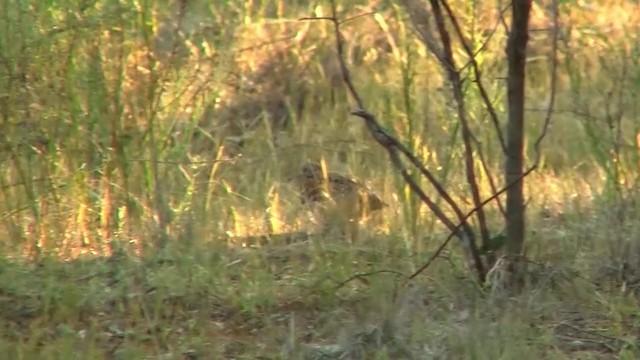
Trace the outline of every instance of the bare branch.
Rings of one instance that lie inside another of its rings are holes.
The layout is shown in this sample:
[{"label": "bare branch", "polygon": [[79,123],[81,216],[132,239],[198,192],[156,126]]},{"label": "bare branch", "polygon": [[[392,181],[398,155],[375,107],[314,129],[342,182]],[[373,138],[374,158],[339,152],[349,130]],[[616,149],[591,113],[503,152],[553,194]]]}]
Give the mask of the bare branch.
[{"label": "bare branch", "polygon": [[[376,11],[370,11],[372,12],[368,12],[356,15],[338,22],[341,24],[343,24],[356,19],[367,16],[371,15],[376,14]],[[336,20],[335,13],[334,16],[330,17],[304,17],[297,19],[300,21],[304,21],[323,20],[327,20],[333,22]]]},{"label": "bare branch", "polygon": [[[478,49],[474,52],[472,57],[469,58],[471,59],[475,59],[475,57],[486,49],[490,41],[497,31],[498,28],[500,24],[500,20],[497,20],[496,23],[489,33],[484,41]],[[500,15],[501,17],[504,12],[508,11],[509,7],[506,7],[500,11]],[[469,60],[461,69],[465,69],[471,64],[471,60]]]},{"label": "bare branch", "polygon": [[[429,198],[415,181],[409,174],[399,158],[397,147],[403,154],[407,151],[411,159],[415,159],[416,163],[420,164],[420,167],[425,168],[414,155],[402,144],[379,125],[374,115],[362,109],[359,109],[352,112],[352,115],[360,117],[365,120],[365,123],[373,137],[389,154],[391,161],[396,169],[400,172],[404,179],[410,187],[429,208],[441,222],[445,224],[450,231],[462,236],[454,224],[436,203]],[[443,193],[450,199],[449,195],[444,190],[436,181],[438,188],[442,189]],[[428,177],[435,179],[429,171],[424,169]]]},{"label": "bare branch", "polygon": [[427,48],[441,63],[445,62],[442,48],[440,46],[437,42],[433,31],[430,16],[422,5],[416,1],[410,0],[403,0],[403,4],[408,11],[414,29]]},{"label": "bare branch", "polygon": [[550,95],[549,102],[545,117],[541,134],[539,135],[534,144],[534,148],[536,153],[536,157],[534,163],[536,167],[539,163],[541,158],[541,145],[544,138],[546,137],[554,109],[557,86],[557,74],[558,60],[557,53],[559,33],[559,17],[558,0],[552,0],[553,31],[552,35],[551,62]]},{"label": "bare branch", "polygon": [[[460,221],[464,218],[463,214],[460,208],[449,194],[435,177],[407,147],[396,139],[380,126],[374,115],[362,109],[357,109],[350,114],[363,118],[369,129],[379,143],[384,144],[383,147],[387,148],[390,146],[395,148],[405,155],[414,166],[416,166],[432,185],[443,199],[452,209]],[[398,170],[404,170],[401,166]]]},{"label": "bare branch", "polygon": [[344,40],[340,28],[340,23],[337,18],[337,9],[336,5],[335,0],[331,0],[331,4],[334,28],[335,32],[336,42],[337,55],[340,60],[339,62],[341,69],[342,76],[344,81],[356,103],[359,108],[364,108],[363,101],[356,89],[351,78],[351,74],[346,65],[344,59]]},{"label": "bare branch", "polygon": [[[508,190],[513,186],[532,173],[538,166],[532,166],[524,172],[520,178],[516,179],[490,197],[481,202],[479,206],[477,206],[465,215],[463,221],[456,225],[456,229],[460,229],[469,218],[480,209],[493,200]],[[438,258],[441,253],[446,247],[450,241],[455,235],[455,232],[451,232],[450,234],[426,263],[413,273],[408,279],[410,280],[416,277],[427,269],[436,258]]]},{"label": "bare branch", "polygon": [[[459,39],[463,47],[469,58],[469,62],[473,69],[476,83],[486,108],[487,108],[497,134],[503,153],[506,151],[506,147],[504,138],[497,114],[494,107],[482,82],[480,69],[475,58],[478,53],[486,46],[498,27],[499,22],[496,22],[487,40],[475,54],[466,41],[455,15],[446,0],[440,0],[452,23]],[[476,144],[477,151],[484,171],[487,176],[492,191],[495,195],[496,189],[495,182],[488,168],[481,148],[479,142],[475,136],[471,136]],[[504,215],[505,211],[498,196],[496,199],[500,212]],[[504,8],[501,13],[507,10],[509,8]]]},{"label": "bare branch", "polygon": [[[496,188],[495,182],[492,176],[483,153],[479,140],[474,136],[472,136],[472,139],[476,145],[478,156],[481,162],[482,168],[486,175],[493,195],[497,193]],[[502,215],[505,216],[506,212],[503,206],[499,196],[495,197],[498,208]]]},{"label": "bare branch", "polygon": [[506,145],[498,117],[494,107],[482,82],[482,74],[480,70],[473,51],[465,39],[461,28],[455,15],[446,0],[440,0],[440,2],[443,6],[463,47],[469,58],[475,75],[475,82],[492,121],[502,149],[505,154],[506,152]]},{"label": "bare branch", "polygon": [[384,270],[378,270],[365,273],[357,273],[351,276],[347,279],[342,281],[336,285],[335,290],[338,290],[343,287],[350,282],[358,279],[364,281],[362,282],[368,283],[365,277],[367,277],[379,274],[393,274],[404,279],[407,276],[398,271],[394,270],[382,269]]},{"label": "bare branch", "polygon": [[[477,208],[481,202],[481,198],[474,167],[473,150],[471,143],[472,134],[467,117],[467,111],[465,105],[464,96],[460,74],[456,69],[450,37],[445,25],[445,20],[438,0],[429,0],[436,22],[436,27],[439,34],[442,45],[445,63],[440,63],[447,73],[450,82],[452,86],[453,96],[457,105],[457,111],[462,130],[462,137],[465,150],[465,166],[467,182],[471,191],[474,204]],[[490,235],[487,226],[486,217],[483,209],[480,206],[477,211],[477,217],[483,246],[487,246],[490,240]],[[477,252],[477,247],[474,241],[470,241],[470,249],[472,253]]]},{"label": "bare branch", "polygon": [[332,17],[304,17],[299,20],[325,20],[333,22],[336,44],[337,56],[341,70],[343,80],[350,94],[353,98],[359,108],[365,108],[362,100],[352,81],[350,72],[347,67],[344,60],[344,41],[340,27],[341,22],[337,18],[337,8],[334,0],[332,0],[331,3],[332,13]]},{"label": "bare branch", "polygon": [[[500,22],[503,27],[504,30],[507,37],[511,34],[510,33],[509,27],[505,19],[504,15],[504,11],[503,11],[499,13],[499,18]],[[507,3],[508,3],[505,9],[510,9],[512,5],[512,2],[508,0]],[[502,1],[498,1],[498,7],[503,9],[502,5]]]}]

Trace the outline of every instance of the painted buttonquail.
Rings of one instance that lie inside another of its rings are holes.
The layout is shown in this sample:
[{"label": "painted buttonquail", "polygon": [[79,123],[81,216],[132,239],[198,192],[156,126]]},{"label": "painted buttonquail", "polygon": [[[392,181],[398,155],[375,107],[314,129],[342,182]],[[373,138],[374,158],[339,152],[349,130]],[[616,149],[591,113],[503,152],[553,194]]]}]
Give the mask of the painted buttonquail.
[{"label": "painted buttonquail", "polygon": [[377,195],[370,191],[367,187],[353,179],[335,172],[328,172],[325,174],[321,165],[317,163],[310,162],[303,165],[301,174],[295,179],[299,188],[301,201],[303,204],[312,203],[321,203],[333,199],[337,201],[349,199],[356,200],[359,213],[370,213],[381,209],[387,206]]},{"label": "painted buttonquail", "polygon": [[362,184],[348,177],[335,172],[324,171],[321,165],[315,162],[310,162],[303,165],[300,174],[290,179],[298,187],[301,203],[317,208],[321,208],[323,220],[327,226],[341,227],[346,226],[347,231],[353,238],[357,237],[357,226],[360,221],[368,218],[371,213],[378,211],[387,206],[379,197]]}]

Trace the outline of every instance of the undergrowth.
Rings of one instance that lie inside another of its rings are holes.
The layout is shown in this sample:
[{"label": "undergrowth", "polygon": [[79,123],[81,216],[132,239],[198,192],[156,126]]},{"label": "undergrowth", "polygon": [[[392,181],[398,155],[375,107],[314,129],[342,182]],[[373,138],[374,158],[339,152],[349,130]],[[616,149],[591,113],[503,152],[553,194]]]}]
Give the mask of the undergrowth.
[{"label": "undergrowth", "polygon": [[[19,0],[0,2],[0,247],[0,357],[10,359],[144,359],[268,359],[291,358],[409,359],[638,358],[639,230],[637,197],[640,72],[639,6],[631,1],[562,2],[558,86],[551,130],[544,143],[542,168],[526,180],[528,223],[527,258],[531,261],[524,291],[514,296],[499,288],[500,267],[493,270],[482,288],[469,275],[455,243],[421,275],[407,284],[406,277],[418,269],[447,235],[431,214],[414,198],[359,121],[352,118],[335,59],[331,24],[297,19],[313,14],[326,17],[327,8],[294,1],[203,2],[115,1],[37,3]],[[462,150],[447,83],[416,37],[399,3],[340,2],[344,18],[374,10],[379,12],[344,22],[350,68],[371,110],[425,162],[462,204],[469,204],[462,168]],[[353,243],[315,233],[313,221],[286,180],[307,160],[324,160],[334,170],[351,174],[372,188],[390,205],[373,223],[363,224],[361,240]],[[497,21],[497,3],[453,2],[476,49],[491,98],[504,119],[504,30]],[[549,99],[549,19],[544,2],[536,2],[533,13],[527,95],[528,137],[537,138]],[[493,172],[500,172],[503,160],[476,90],[470,83],[466,93],[474,129]],[[502,231],[499,211],[492,203],[487,209],[494,234]],[[489,197],[488,179],[480,178],[481,192]],[[290,241],[289,234],[305,233],[303,241]]]}]

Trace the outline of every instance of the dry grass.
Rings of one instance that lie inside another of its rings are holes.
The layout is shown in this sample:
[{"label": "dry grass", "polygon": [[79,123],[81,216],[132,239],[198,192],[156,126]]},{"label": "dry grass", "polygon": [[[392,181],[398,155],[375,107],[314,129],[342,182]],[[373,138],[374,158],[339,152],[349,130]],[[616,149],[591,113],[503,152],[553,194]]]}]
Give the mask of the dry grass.
[{"label": "dry grass", "polygon": [[[184,9],[162,3],[116,5],[106,1],[85,9],[72,2],[49,6],[6,1],[0,5],[0,115],[0,247],[0,358],[161,359],[321,359],[499,359],[638,359],[640,272],[637,184],[640,160],[635,136],[639,131],[638,5],[626,0],[563,4],[560,84],[552,128],[544,146],[544,168],[527,179],[529,271],[522,294],[514,295],[500,288],[501,262],[491,271],[488,284],[481,288],[470,278],[455,244],[424,274],[406,286],[403,277],[415,271],[448,234],[391,171],[383,151],[376,147],[359,121],[348,117],[350,107],[336,74],[330,23],[295,21],[321,8],[309,9],[297,2],[265,1],[251,7],[215,2],[192,1]],[[350,66],[371,110],[418,154],[461,203],[471,207],[461,167],[461,149],[450,97],[435,62],[424,51],[400,9],[379,2],[379,14],[345,22]],[[307,235],[311,221],[286,178],[308,160],[323,158],[332,170],[355,175],[387,203],[376,226],[362,225],[358,242],[349,243],[321,235]],[[530,138],[536,138],[548,99],[548,37],[546,31],[535,31],[531,47],[527,113]],[[504,30],[500,27],[478,60],[497,110],[504,112],[503,60]],[[454,1],[474,47],[481,45],[495,24],[496,4],[489,2],[476,6]],[[476,90],[465,93],[475,130],[492,169],[500,172],[502,160]],[[532,26],[540,30],[550,25],[544,8],[536,5]],[[375,5],[343,2],[344,17],[364,12]],[[496,207],[487,208],[494,234],[503,226]],[[488,197],[490,184],[483,174],[480,190]]]}]

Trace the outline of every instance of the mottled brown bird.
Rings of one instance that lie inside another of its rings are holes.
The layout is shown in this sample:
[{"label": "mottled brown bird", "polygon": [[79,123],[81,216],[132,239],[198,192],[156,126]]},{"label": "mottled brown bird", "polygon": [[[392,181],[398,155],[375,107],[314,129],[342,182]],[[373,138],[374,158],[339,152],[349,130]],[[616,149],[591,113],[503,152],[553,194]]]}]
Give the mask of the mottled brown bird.
[{"label": "mottled brown bird", "polygon": [[388,205],[361,183],[338,173],[326,171],[319,163],[310,162],[303,165],[301,173],[290,180],[297,185],[302,203],[312,205],[323,205],[325,221],[329,224],[338,225],[343,224],[348,226],[348,230],[353,238],[357,237],[357,231],[355,227],[360,220],[367,219],[371,213],[380,210]]},{"label": "mottled brown bird", "polygon": [[379,197],[362,184],[350,178],[335,172],[325,172],[320,164],[311,162],[305,164],[302,168],[302,174],[296,179],[298,183],[302,203],[324,202],[330,199],[347,198],[357,196],[358,207],[362,211],[371,212],[379,210],[387,206]]}]

